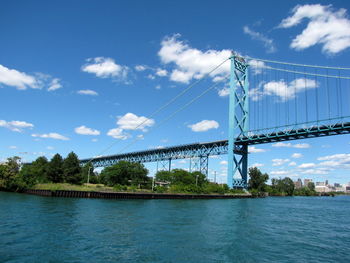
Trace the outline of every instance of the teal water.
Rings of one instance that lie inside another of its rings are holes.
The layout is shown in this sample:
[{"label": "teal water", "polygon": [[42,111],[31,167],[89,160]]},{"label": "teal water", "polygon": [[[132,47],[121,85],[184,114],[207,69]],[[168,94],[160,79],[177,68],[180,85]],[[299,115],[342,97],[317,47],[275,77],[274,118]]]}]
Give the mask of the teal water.
[{"label": "teal water", "polygon": [[0,262],[185,262],[201,263],[206,262],[350,262],[350,196],[330,197],[298,197],[222,200],[113,200],[91,199],[49,198],[20,194],[0,192]]}]

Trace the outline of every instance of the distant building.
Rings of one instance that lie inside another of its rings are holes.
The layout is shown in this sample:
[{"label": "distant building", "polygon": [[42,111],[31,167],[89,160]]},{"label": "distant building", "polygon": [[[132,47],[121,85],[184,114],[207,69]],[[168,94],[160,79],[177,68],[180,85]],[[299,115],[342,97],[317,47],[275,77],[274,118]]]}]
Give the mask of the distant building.
[{"label": "distant building", "polygon": [[325,185],[328,185],[328,180],[326,180],[325,183]]},{"label": "distant building", "polygon": [[312,182],[312,179],[304,179],[304,186],[307,187],[308,185],[308,183]]},{"label": "distant building", "polygon": [[341,187],[342,186],[338,183],[334,183],[334,187],[339,188],[337,187]]},{"label": "distant building", "polygon": [[294,181],[295,188],[298,189],[302,188],[302,181],[300,178],[296,181]]},{"label": "distant building", "polygon": [[324,182],[316,182],[315,186],[325,186],[328,185]]},{"label": "distant building", "polygon": [[346,186],[345,189],[346,192],[349,193],[350,193],[350,186]]}]

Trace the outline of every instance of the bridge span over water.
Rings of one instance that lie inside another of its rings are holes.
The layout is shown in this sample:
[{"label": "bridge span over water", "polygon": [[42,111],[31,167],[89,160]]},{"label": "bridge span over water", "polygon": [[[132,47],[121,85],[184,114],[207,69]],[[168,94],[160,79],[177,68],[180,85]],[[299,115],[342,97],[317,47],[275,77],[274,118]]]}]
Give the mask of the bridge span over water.
[{"label": "bridge span over water", "polygon": [[[111,166],[122,160],[133,162],[145,163],[150,162],[156,162],[160,164],[160,169],[171,170],[171,164],[172,160],[183,159],[191,159],[190,164],[190,170],[200,170],[203,174],[208,175],[208,169],[209,157],[228,153],[229,140],[221,140],[219,141],[186,144],[156,149],[152,149],[127,153],[97,157],[92,159],[85,159],[81,160],[81,164],[92,163],[94,167],[106,167]],[[302,128],[294,130],[290,130],[275,132],[264,134],[251,134],[248,136],[243,136],[236,139],[235,144],[235,154],[247,154],[242,147],[244,145],[252,145],[277,142],[319,137],[346,134],[350,134],[350,122],[331,125],[324,125],[307,128]]]},{"label": "bridge span over water", "polygon": [[[81,160],[82,164],[91,163],[96,167],[105,167],[115,164],[121,160],[144,163],[149,162],[157,162],[157,169],[171,169],[171,160],[190,158],[190,171],[198,170],[207,175],[208,171],[208,161],[210,156],[228,154],[228,166],[227,183],[229,187],[246,187],[248,180],[248,159],[249,145],[269,143],[343,134],[350,134],[350,68],[309,65],[283,62],[239,56],[235,53],[186,88],[149,116],[153,117],[185,94],[205,78],[216,76],[223,81],[229,80],[229,88],[225,91],[229,95],[228,120],[228,140],[186,144],[171,147],[111,155]],[[221,83],[213,80],[211,86],[159,122],[158,126],[171,119],[174,115],[183,110],[212,90]],[[230,61],[230,66],[223,70],[222,66]],[[145,122],[140,122],[134,129],[140,128]],[[220,67],[219,73],[214,73]]]}]

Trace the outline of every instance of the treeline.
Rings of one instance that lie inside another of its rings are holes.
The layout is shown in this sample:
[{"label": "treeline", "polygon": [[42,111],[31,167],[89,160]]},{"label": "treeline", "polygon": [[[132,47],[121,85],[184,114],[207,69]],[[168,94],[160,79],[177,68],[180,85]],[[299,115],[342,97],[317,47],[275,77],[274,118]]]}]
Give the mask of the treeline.
[{"label": "treeline", "polygon": [[20,191],[24,189],[29,188],[36,184],[43,183],[59,183],[82,184],[87,175],[87,171],[88,167],[81,167],[77,156],[74,152],[70,152],[64,160],[60,154],[54,155],[50,161],[45,157],[40,157],[30,164],[24,164],[21,166],[20,157],[14,157],[8,158],[6,162],[0,165],[0,188],[11,191]]},{"label": "treeline", "polygon": [[317,195],[314,183],[310,182],[308,185],[303,187],[299,189],[296,189],[294,183],[292,179],[288,177],[276,179],[276,178],[271,179],[271,185],[266,184],[270,176],[266,173],[263,174],[257,167],[253,167],[249,169],[249,189],[252,194],[257,195],[262,195],[267,192],[271,196],[312,196]]}]

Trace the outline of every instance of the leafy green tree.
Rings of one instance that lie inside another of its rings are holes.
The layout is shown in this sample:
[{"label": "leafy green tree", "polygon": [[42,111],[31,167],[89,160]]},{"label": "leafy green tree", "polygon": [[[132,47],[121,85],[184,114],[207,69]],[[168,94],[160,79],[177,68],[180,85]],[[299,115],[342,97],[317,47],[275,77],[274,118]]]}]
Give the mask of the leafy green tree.
[{"label": "leafy green tree", "polygon": [[48,180],[55,183],[59,183],[63,182],[63,160],[60,154],[56,153],[50,161],[47,166],[47,176]]},{"label": "leafy green tree", "polygon": [[249,187],[249,189],[255,189],[262,192],[266,191],[266,183],[269,178],[268,174],[264,174],[256,167],[252,167],[250,168],[249,169],[249,176],[250,178],[248,183]]},{"label": "leafy green tree", "polygon": [[275,178],[271,180],[272,184],[272,194],[275,195],[286,195],[290,196],[293,195],[294,191],[294,182],[288,177],[281,179],[275,179]]},{"label": "leafy green tree", "polygon": [[172,172],[170,171],[158,171],[155,176],[155,180],[159,182],[167,182],[172,183],[174,181]]},{"label": "leafy green tree", "polygon": [[112,166],[106,168],[102,171],[100,175],[107,184],[108,185],[113,186],[118,184],[123,185],[138,184],[146,182],[150,179],[147,177],[148,171],[143,164],[138,163],[134,163],[126,161],[119,161],[118,163]]},{"label": "leafy green tree", "polygon": [[20,166],[20,161],[21,161],[20,157],[15,156],[15,157],[8,158],[6,163],[1,165],[0,166],[0,188],[7,190],[14,191],[20,191],[25,189],[28,187],[26,183],[23,179],[19,174]]},{"label": "leafy green tree", "polygon": [[68,154],[68,156],[63,160],[63,164],[62,166],[63,170],[64,180],[65,181],[72,184],[81,184],[83,179],[81,172],[81,169],[79,160],[77,155],[73,152],[72,152]]},{"label": "leafy green tree", "polygon": [[35,161],[30,164],[24,164],[20,171],[20,176],[29,184],[43,183],[48,182],[48,173],[47,175],[48,167],[48,161],[46,157],[38,157]]},{"label": "leafy green tree", "polygon": [[307,186],[311,191],[315,191],[315,184],[313,182],[309,182]]}]

